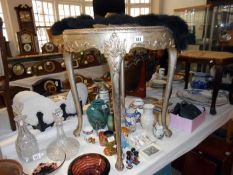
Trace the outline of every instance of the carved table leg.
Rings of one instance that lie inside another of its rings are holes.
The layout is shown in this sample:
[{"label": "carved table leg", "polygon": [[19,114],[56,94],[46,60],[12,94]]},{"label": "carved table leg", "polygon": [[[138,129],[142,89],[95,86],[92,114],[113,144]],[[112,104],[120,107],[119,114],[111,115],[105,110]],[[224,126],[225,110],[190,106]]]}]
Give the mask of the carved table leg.
[{"label": "carved table leg", "polygon": [[121,74],[122,68],[122,61],[123,57],[125,54],[125,43],[120,41],[120,39],[117,34],[117,33],[113,32],[109,39],[109,41],[105,41],[104,53],[107,58],[108,64],[110,69],[112,85],[113,106],[114,114],[115,132],[116,136],[117,150],[117,160],[115,165],[116,169],[120,171],[123,170],[124,166],[122,158],[121,137],[121,106],[121,96],[121,90],[125,88],[120,87],[121,83],[122,73]]},{"label": "carved table leg", "polygon": [[188,88],[189,78],[190,73],[189,75],[190,69],[190,62],[186,61],[185,64],[185,75],[184,80],[185,78],[185,84],[184,89],[187,89]]},{"label": "carved table leg", "polygon": [[215,77],[213,83],[213,87],[212,100],[210,110],[210,114],[214,115],[216,114],[216,110],[215,105],[216,107],[216,101],[219,89],[220,89],[221,81],[222,79],[223,69],[222,65],[215,65],[216,69]]},{"label": "carved table leg", "polygon": [[75,107],[77,114],[78,119],[78,123],[77,127],[73,132],[74,135],[76,136],[80,136],[80,135],[82,128],[83,121],[81,109],[80,102],[75,80],[73,67],[72,65],[72,61],[71,54],[67,52],[64,52],[63,57],[64,55],[64,61],[65,63],[68,76],[71,88],[72,95],[74,100]]},{"label": "carved table leg", "polygon": [[122,113],[125,113],[126,112],[125,107],[125,75],[124,70],[125,64],[124,63],[124,59],[122,59],[121,68],[121,82],[120,80],[121,88],[121,105]]},{"label": "carved table leg", "polygon": [[171,91],[172,83],[174,75],[176,64],[177,58],[177,54],[176,49],[172,48],[170,48],[168,49],[169,55],[169,59],[168,76],[167,83],[165,91],[165,95],[162,110],[162,124],[164,128],[165,136],[170,137],[172,134],[171,129],[170,131],[167,125],[166,118],[167,110],[169,99],[169,95]]}]

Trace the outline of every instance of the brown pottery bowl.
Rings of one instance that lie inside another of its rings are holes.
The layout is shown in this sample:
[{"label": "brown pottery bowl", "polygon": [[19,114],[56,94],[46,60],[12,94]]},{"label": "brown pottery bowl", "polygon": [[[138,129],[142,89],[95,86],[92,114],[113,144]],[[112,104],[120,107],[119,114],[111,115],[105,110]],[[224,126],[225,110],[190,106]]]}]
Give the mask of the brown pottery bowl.
[{"label": "brown pottery bowl", "polygon": [[23,169],[20,163],[14,160],[8,159],[4,159],[0,160],[0,175],[23,175]]},{"label": "brown pottery bowl", "polygon": [[107,158],[99,154],[93,153],[89,153],[80,156],[74,159],[69,166],[68,171],[68,175],[108,175],[110,170],[110,164]]}]

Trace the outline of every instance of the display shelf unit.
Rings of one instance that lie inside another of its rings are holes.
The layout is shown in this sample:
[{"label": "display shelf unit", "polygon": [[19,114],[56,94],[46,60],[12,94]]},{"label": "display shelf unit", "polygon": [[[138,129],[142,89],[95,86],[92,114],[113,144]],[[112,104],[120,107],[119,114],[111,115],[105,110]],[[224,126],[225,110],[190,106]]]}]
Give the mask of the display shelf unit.
[{"label": "display shelf unit", "polygon": [[38,76],[46,74],[54,73],[64,71],[65,69],[66,68],[62,67],[63,57],[61,53],[58,53],[54,54],[42,54],[34,55],[22,56],[12,57],[8,58],[8,63],[9,75],[10,81],[16,80],[33,76]]}]

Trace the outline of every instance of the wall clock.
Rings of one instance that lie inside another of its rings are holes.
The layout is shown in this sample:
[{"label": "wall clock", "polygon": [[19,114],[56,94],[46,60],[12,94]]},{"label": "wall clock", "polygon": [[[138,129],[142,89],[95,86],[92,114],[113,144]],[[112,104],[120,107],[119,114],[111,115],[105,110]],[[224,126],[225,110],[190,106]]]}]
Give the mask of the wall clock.
[{"label": "wall clock", "polygon": [[19,31],[21,32],[17,32],[18,44],[19,44],[20,54],[21,56],[37,54],[35,46],[35,41],[33,33],[28,31]]},{"label": "wall clock", "polygon": [[29,6],[25,4],[25,5],[20,4],[19,6],[15,7],[16,12],[19,26],[20,31],[21,30],[26,30],[31,32],[35,35],[36,35],[34,21],[32,13],[32,7],[29,7]]},{"label": "wall clock", "polygon": [[42,54],[47,53],[54,53],[58,52],[58,47],[56,46],[51,42],[48,42],[44,44],[42,48]]}]

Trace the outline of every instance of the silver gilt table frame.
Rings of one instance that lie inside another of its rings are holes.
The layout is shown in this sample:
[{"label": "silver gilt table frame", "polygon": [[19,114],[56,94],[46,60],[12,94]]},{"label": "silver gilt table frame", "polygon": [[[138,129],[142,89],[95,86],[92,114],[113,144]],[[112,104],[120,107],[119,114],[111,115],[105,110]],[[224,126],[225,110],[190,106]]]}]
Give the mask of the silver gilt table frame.
[{"label": "silver gilt table frame", "polygon": [[131,48],[138,47],[155,50],[162,49],[168,49],[169,53],[169,61],[167,85],[166,84],[165,95],[162,110],[162,123],[166,136],[170,137],[172,134],[167,125],[166,119],[166,115],[170,92],[177,59],[177,53],[174,46],[174,42],[171,31],[167,28],[158,26],[154,27],[144,27],[134,26],[129,27],[113,26],[113,27],[85,29],[66,30],[63,32],[64,48],[64,58],[69,80],[71,85],[71,89],[78,117],[78,123],[77,127],[74,131],[74,136],[79,136],[82,128],[83,121],[76,84],[74,77],[74,72],[72,66],[72,53],[79,52],[91,48],[96,48],[100,50],[100,52],[104,54],[106,58],[110,69],[112,84],[113,107],[117,147],[117,160],[115,166],[118,171],[123,170],[124,166],[122,158],[121,137],[121,120],[122,110],[124,110],[124,102],[125,98],[124,87],[124,55],[129,52]]}]

